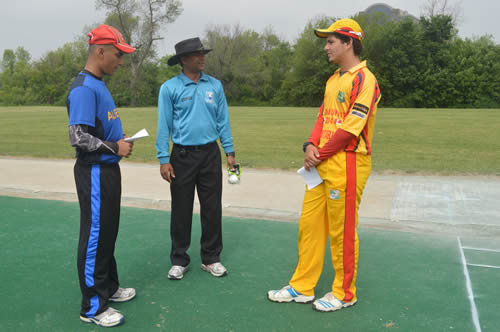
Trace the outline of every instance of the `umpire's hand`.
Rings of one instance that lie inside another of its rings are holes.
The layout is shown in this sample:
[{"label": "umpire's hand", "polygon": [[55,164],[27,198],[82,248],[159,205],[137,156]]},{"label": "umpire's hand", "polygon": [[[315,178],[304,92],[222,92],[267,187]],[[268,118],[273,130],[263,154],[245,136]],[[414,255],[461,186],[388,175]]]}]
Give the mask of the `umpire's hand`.
[{"label": "umpire's hand", "polygon": [[169,163],[165,164],[160,165],[160,172],[163,179],[170,183],[172,182],[173,178],[175,178],[175,176],[173,168],[171,164]]}]

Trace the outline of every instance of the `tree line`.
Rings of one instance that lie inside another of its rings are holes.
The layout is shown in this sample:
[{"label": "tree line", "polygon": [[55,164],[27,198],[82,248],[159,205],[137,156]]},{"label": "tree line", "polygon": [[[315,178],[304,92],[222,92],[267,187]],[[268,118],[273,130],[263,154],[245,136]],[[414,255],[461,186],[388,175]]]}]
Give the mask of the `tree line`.
[{"label": "tree line", "polygon": [[[367,59],[368,66],[377,77],[382,93],[381,107],[461,108],[500,108],[500,46],[488,35],[468,39],[460,38],[452,17],[448,15],[423,16],[417,20],[409,18],[391,22],[383,13],[358,15],[354,17],[365,30],[362,59]],[[337,18],[322,16],[310,20],[294,43],[281,39],[270,27],[261,33],[236,25],[217,25],[207,27],[202,38],[205,47],[214,49],[207,57],[205,72],[222,81],[230,105],[319,106],[322,101],[326,81],[337,68],[328,62],[324,48],[325,40],[315,37],[313,28],[329,26]],[[173,21],[182,13],[180,1],[174,0],[148,0],[140,15],[136,15],[137,8],[125,5],[135,2],[128,0],[97,0],[98,5],[108,12],[106,23],[117,27],[138,51],[134,57],[124,57],[125,63],[113,76],[104,78],[118,106],[156,106],[159,89],[162,83],[180,72],[180,66],[169,67],[166,62],[171,55],[158,56],[154,41],[161,39],[161,25]],[[0,105],[32,105],[43,104],[64,105],[69,87],[76,75],[85,65],[88,50],[86,38],[82,37],[48,53],[39,60],[33,61],[29,53],[22,47],[5,50],[1,61],[0,86]]]}]

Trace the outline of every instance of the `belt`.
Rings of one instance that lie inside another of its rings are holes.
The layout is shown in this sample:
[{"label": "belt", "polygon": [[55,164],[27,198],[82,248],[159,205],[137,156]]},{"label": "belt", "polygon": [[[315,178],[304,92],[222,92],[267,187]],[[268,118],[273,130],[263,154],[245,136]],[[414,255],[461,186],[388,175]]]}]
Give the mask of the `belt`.
[{"label": "belt", "polygon": [[216,141],[201,145],[189,145],[187,146],[181,145],[174,143],[174,147],[175,147],[181,150],[192,151],[202,151],[209,148],[210,147],[215,144],[218,144],[215,142]]},{"label": "belt", "polygon": [[102,167],[115,167],[119,165],[118,162],[110,163],[105,163],[98,161],[91,161],[80,158],[77,158],[76,160],[76,164],[80,165],[78,166],[82,166],[89,167],[95,165],[99,165]]}]

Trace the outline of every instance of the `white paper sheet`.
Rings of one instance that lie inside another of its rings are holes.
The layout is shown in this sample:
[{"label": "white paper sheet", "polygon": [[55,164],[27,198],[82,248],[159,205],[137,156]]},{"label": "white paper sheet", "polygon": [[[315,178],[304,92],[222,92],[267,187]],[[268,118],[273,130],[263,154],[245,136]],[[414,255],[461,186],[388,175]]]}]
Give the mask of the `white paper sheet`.
[{"label": "white paper sheet", "polygon": [[139,139],[150,136],[145,128],[139,131],[131,137],[130,137],[123,139],[127,142],[132,142]]},{"label": "white paper sheet", "polygon": [[308,172],[304,167],[303,167],[296,172],[300,175],[303,176],[309,190],[313,189],[315,187],[323,182],[316,168],[314,167],[310,167]]}]

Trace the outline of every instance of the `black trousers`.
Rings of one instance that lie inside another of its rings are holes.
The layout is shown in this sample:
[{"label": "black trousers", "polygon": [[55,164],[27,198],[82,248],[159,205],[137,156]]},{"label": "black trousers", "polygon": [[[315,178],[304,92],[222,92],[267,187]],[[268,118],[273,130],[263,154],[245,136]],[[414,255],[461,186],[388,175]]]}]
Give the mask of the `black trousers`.
[{"label": "black trousers", "polygon": [[175,177],[170,186],[172,202],[171,215],[171,235],[172,247],[170,256],[172,265],[187,266],[190,262],[190,258],[187,252],[191,242],[192,219],[195,187],[196,187],[200,204],[201,228],[201,259],[203,264],[210,264],[220,261],[220,254],[222,250],[222,214],[221,209],[222,187],[222,176],[220,150],[216,142],[214,142],[197,148],[174,145],[171,155],[170,162],[174,169]]},{"label": "black trousers", "polygon": [[101,165],[90,165],[77,161],[74,168],[74,175],[80,207],[80,231],[77,260],[78,275],[82,294],[81,315],[85,317],[92,317],[106,310],[108,306],[108,299],[115,293],[119,286],[116,260],[114,256],[115,244],[119,227],[121,191],[121,176],[119,164]]}]

